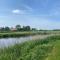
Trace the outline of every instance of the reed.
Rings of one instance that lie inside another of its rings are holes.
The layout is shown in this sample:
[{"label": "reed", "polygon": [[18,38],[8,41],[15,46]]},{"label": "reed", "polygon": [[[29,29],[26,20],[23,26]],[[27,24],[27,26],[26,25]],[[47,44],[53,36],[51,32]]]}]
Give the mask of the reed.
[{"label": "reed", "polygon": [[45,60],[49,55],[52,51],[54,46],[54,42],[55,42],[60,39],[60,36],[52,36],[45,39],[43,39],[39,40],[41,39],[37,40],[27,41],[23,43],[14,45],[15,46],[11,46],[7,48],[6,47],[4,48],[0,48],[0,60]]}]

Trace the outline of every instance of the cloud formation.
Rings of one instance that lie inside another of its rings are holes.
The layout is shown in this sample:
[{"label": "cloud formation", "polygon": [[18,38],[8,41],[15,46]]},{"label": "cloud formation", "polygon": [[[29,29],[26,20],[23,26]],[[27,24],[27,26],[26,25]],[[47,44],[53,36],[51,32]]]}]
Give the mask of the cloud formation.
[{"label": "cloud formation", "polygon": [[17,9],[12,11],[14,13],[15,13],[19,14],[20,12],[21,11]]},{"label": "cloud formation", "polygon": [[18,14],[22,13],[21,10],[17,9],[16,9],[11,11],[13,12],[11,13]]},{"label": "cloud formation", "polygon": [[24,14],[26,13],[22,10],[16,9],[11,11],[13,12],[11,13],[18,14]]},{"label": "cloud formation", "polygon": [[12,13],[17,14],[30,14],[33,10],[31,7],[25,4],[24,4],[22,8],[21,10],[21,8],[12,10]]},{"label": "cloud formation", "polygon": [[27,9],[26,10],[30,11],[34,11],[33,10],[30,6],[26,5],[23,6]]}]

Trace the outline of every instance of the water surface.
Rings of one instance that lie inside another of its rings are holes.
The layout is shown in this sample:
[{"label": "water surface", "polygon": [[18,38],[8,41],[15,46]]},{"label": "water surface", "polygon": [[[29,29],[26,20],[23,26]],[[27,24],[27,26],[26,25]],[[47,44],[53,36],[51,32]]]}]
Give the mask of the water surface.
[{"label": "water surface", "polygon": [[16,44],[27,41],[31,40],[40,39],[46,38],[46,37],[50,35],[36,35],[34,36],[29,36],[21,37],[17,38],[19,37],[15,38],[1,38],[0,41],[0,47],[6,47]]}]

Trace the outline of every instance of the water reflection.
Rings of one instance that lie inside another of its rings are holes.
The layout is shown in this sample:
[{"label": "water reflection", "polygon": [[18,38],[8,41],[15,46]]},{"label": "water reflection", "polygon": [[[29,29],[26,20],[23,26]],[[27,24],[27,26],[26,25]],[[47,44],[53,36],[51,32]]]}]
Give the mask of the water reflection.
[{"label": "water reflection", "polygon": [[0,39],[0,47],[7,47],[11,45],[12,45],[23,42],[28,40],[32,40],[32,36],[27,36],[29,37],[25,37],[15,38],[4,38]]}]

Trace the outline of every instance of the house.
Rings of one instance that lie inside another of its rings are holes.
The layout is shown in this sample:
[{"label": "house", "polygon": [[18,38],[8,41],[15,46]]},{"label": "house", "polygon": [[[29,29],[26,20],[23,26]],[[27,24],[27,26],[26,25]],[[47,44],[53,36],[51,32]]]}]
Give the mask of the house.
[{"label": "house", "polygon": [[13,31],[17,31],[17,29],[12,27],[11,28],[10,30]]}]

